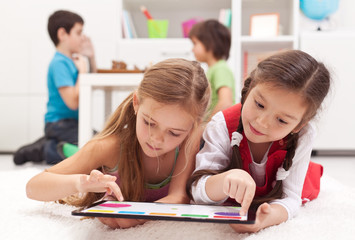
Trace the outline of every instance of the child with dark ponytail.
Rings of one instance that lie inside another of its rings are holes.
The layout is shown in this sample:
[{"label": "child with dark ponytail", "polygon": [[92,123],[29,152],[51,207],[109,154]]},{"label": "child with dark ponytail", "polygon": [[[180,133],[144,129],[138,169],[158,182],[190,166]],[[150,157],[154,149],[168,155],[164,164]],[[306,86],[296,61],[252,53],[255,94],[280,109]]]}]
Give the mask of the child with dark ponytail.
[{"label": "child with dark ponytail", "polygon": [[312,147],[316,134],[314,125],[311,121],[315,116],[330,88],[330,75],[325,66],[306,53],[296,50],[288,50],[274,55],[260,62],[256,68],[245,81],[242,96],[241,103],[216,114],[208,124],[203,135],[205,144],[196,157],[196,168],[187,185],[188,194],[197,203],[212,204],[239,203],[241,207],[241,214],[245,214],[249,207],[257,208],[255,225],[230,224],[236,232],[256,232],[263,228],[281,223],[295,216],[302,202],[316,198],[319,192],[319,184],[323,166],[310,162]]}]

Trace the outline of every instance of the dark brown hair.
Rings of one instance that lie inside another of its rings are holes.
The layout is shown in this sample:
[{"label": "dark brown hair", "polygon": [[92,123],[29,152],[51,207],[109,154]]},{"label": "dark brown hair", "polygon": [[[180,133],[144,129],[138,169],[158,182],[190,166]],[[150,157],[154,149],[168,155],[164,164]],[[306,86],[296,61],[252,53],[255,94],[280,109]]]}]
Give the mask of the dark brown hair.
[{"label": "dark brown hair", "polygon": [[229,58],[229,54],[231,43],[231,35],[229,29],[222,24],[215,20],[206,20],[198,23],[193,26],[189,33],[189,38],[196,37],[203,44],[207,51],[212,51],[214,57],[218,60],[223,59],[227,60]]},{"label": "dark brown hair", "polygon": [[[243,105],[250,91],[258,84],[263,83],[267,83],[275,87],[299,94],[303,97],[305,104],[307,104],[307,109],[299,125],[300,126],[313,118],[316,114],[328,92],[330,87],[330,75],[323,63],[318,62],[307,53],[297,50],[288,50],[274,55],[260,62],[255,69],[245,81],[242,91],[242,95],[241,104]],[[191,198],[191,185],[198,180],[204,175],[212,175],[221,173],[234,168],[242,169],[243,165],[238,146],[233,146],[233,151],[232,158],[228,167],[220,171],[202,170],[196,172],[192,175],[187,184],[187,192]],[[283,167],[286,171],[290,169],[297,145],[298,139],[298,133],[290,133],[287,137],[287,142],[286,147],[287,153],[283,163]],[[256,206],[262,203],[275,199],[281,198],[283,194],[282,185],[282,181],[278,180],[272,190],[266,195],[253,199],[253,205]],[[243,133],[243,125],[240,117],[237,132]]]},{"label": "dark brown hair", "polygon": [[51,39],[55,46],[59,45],[59,40],[57,36],[58,29],[63,28],[65,29],[66,33],[70,34],[70,31],[76,23],[84,24],[84,21],[82,17],[75,13],[69,11],[63,10],[58,10],[51,15],[48,20],[48,24],[47,27],[49,35]]}]

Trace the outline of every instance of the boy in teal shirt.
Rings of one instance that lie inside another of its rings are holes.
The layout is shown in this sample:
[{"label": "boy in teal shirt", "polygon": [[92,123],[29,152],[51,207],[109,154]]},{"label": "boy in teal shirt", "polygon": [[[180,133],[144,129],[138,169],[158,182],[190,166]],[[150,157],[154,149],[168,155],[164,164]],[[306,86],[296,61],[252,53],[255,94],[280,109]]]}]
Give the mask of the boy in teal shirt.
[{"label": "boy in teal shirt", "polygon": [[193,50],[195,57],[198,61],[207,63],[209,68],[206,74],[211,86],[212,94],[209,117],[210,118],[216,113],[229,107],[235,103],[235,81],[232,72],[226,62],[229,57],[229,54],[231,42],[231,36],[228,28],[216,20],[205,20],[207,21],[200,22],[194,25],[189,33],[189,37],[194,45]]},{"label": "boy in teal shirt", "polygon": [[15,153],[14,160],[15,164],[19,165],[28,161],[39,162],[45,159],[48,164],[55,164],[64,159],[62,152],[62,147],[63,143],[78,144],[78,116],[79,94],[79,73],[88,73],[87,62],[83,55],[88,58],[91,71],[96,72],[96,66],[94,52],[90,39],[82,34],[84,21],[77,13],[61,10],[55,12],[49,17],[48,24],[48,30],[50,37],[56,48],[56,52],[49,66],[47,78],[48,90],[48,94],[47,111],[45,115],[45,136],[34,143],[21,148]]}]

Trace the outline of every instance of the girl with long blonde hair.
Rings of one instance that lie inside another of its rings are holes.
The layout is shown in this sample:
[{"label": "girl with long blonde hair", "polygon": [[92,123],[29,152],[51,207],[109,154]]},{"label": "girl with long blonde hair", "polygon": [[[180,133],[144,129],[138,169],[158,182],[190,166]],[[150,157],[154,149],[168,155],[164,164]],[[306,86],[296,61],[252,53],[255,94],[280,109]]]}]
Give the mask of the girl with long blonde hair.
[{"label": "girl with long blonde hair", "polygon": [[[186,194],[185,189],[186,183],[194,168],[194,157],[198,150],[202,123],[210,98],[210,88],[203,70],[197,62],[180,59],[169,59],[156,64],[147,70],[137,91],[129,95],[118,107],[108,120],[103,130],[75,154],[32,178],[27,184],[26,191],[29,198],[42,201],[54,201],[66,198],[66,202],[79,206],[87,206],[106,195],[112,195],[119,200],[136,201],[156,201],[172,203],[187,203],[189,199]],[[103,223],[113,228],[124,228],[136,225],[143,222],[135,219],[116,219],[100,218]]]}]

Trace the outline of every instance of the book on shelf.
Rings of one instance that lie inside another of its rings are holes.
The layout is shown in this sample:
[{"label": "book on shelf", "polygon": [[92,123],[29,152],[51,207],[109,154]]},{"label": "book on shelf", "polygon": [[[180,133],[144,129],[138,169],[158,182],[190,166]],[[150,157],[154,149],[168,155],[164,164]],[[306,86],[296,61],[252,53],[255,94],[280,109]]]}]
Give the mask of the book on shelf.
[{"label": "book on shelf", "polygon": [[232,14],[231,9],[220,9],[219,14],[219,19],[218,17],[219,22],[226,26],[226,27],[230,28],[231,26],[231,22]]},{"label": "book on shelf", "polygon": [[133,23],[133,21],[131,15],[127,10],[123,10],[122,15],[122,27],[123,37],[126,38],[137,38],[137,35],[135,27]]}]

